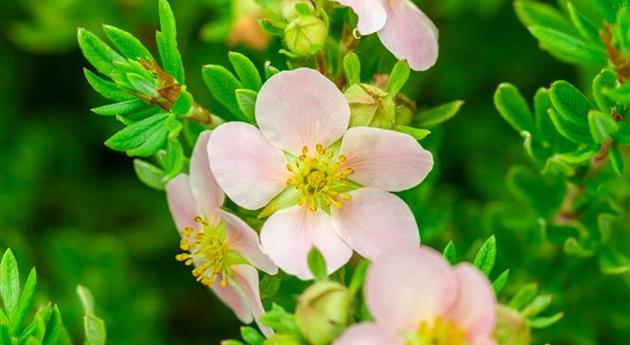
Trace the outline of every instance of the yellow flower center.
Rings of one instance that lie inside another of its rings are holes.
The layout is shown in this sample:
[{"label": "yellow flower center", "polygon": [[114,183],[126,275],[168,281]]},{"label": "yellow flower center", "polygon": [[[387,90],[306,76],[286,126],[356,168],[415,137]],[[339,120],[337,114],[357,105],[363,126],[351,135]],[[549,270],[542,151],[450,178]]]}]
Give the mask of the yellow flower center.
[{"label": "yellow flower center", "polygon": [[347,158],[342,155],[338,155],[331,149],[324,149],[323,145],[317,144],[315,154],[309,154],[309,150],[306,146],[303,148],[302,153],[292,164],[287,164],[287,169],[294,174],[287,180],[287,184],[296,188],[300,195],[297,204],[301,206],[306,205],[310,210],[315,211],[319,208],[328,208],[331,204],[338,208],[342,206],[344,201],[349,201],[352,197],[348,194],[343,194],[349,190],[350,184],[347,178],[355,171],[351,168],[342,168],[342,165]]},{"label": "yellow flower center", "polygon": [[437,316],[432,322],[422,322],[415,333],[406,336],[407,341],[405,345],[469,345],[465,331],[453,322]]},{"label": "yellow flower center", "polygon": [[188,266],[196,265],[192,272],[197,281],[209,287],[213,284],[216,278],[220,276],[220,287],[226,287],[228,283],[228,278],[232,276],[231,266],[248,262],[241,255],[234,251],[229,249],[226,239],[225,228],[225,224],[222,222],[215,226],[210,225],[200,216],[195,217],[195,222],[200,225],[198,229],[188,227],[182,230],[182,239],[180,243],[180,248],[187,252],[181,253],[176,255],[176,259]]}]

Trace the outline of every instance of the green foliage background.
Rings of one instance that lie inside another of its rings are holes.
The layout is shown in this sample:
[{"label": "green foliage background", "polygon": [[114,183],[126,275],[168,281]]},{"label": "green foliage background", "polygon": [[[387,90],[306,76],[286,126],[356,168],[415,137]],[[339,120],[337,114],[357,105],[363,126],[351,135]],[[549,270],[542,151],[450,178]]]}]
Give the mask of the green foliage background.
[{"label": "green foliage background", "polygon": [[[110,344],[212,344],[238,334],[238,321],[207,289],[193,281],[188,268],[174,261],[179,237],[170,219],[163,194],[150,189],[136,179],[130,158],[108,149],[101,143],[120,127],[88,111],[104,101],[87,85],[81,67],[88,65],[76,45],[76,27],[84,27],[98,33],[102,22],[122,27],[140,37],[154,52],[152,35],[158,24],[156,1],[150,0],[5,0],[0,3],[0,248],[12,247],[23,272],[37,265],[40,284],[36,300],[59,302],[69,332],[80,339],[82,309],[74,291],[77,284],[88,286],[96,298],[99,316],[107,322]],[[534,343],[571,344],[621,344],[630,339],[630,275],[603,275],[595,260],[564,255],[561,245],[540,241],[533,212],[514,193],[507,178],[516,166],[534,167],[523,151],[522,140],[495,111],[492,96],[499,82],[512,82],[529,100],[538,88],[561,78],[582,86],[589,85],[593,74],[559,62],[537,47],[537,43],[516,17],[511,1],[423,0],[418,2],[440,29],[440,60],[429,72],[414,73],[404,92],[423,106],[433,106],[459,98],[467,102],[455,118],[437,129],[423,142],[436,156],[436,166],[428,182],[404,194],[418,218],[423,242],[440,250],[451,239],[463,257],[470,260],[485,238],[494,233],[497,239],[498,258],[495,275],[509,267],[512,272],[504,295],[509,296],[524,283],[538,282],[542,290],[555,295],[550,311],[565,311],[565,318],[555,326],[535,334]],[[201,64],[226,64],[228,49],[246,52],[260,67],[269,57],[280,65],[279,42],[272,41],[265,53],[208,39],[209,27],[220,33],[237,7],[229,0],[172,0],[189,88],[198,102],[221,114],[221,109],[201,82]],[[618,249],[630,253],[630,178],[628,166],[624,177],[614,177],[612,187],[621,200],[623,232],[612,234]],[[396,61],[379,47],[376,37],[367,37],[358,52],[365,65],[386,73]],[[539,190],[540,203],[557,196],[552,188]],[[296,298],[287,291],[281,300],[290,306]],[[612,176],[607,166],[601,174]]]}]

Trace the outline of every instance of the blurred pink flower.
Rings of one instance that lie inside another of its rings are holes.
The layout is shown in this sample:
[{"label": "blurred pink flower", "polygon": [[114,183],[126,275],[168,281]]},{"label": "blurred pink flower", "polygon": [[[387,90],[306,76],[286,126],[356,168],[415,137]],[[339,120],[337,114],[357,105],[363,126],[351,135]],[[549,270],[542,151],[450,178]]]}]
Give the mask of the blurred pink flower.
[{"label": "blurred pink flower", "polygon": [[490,345],[495,343],[491,336],[495,326],[496,300],[489,281],[478,269],[467,263],[462,263],[452,268],[438,252],[426,247],[406,249],[384,254],[375,259],[368,272],[364,289],[367,306],[374,318],[374,322],[364,322],[350,327],[332,345],[402,345],[411,344],[452,345]]},{"label": "blurred pink flower", "polygon": [[256,119],[260,129],[246,123],[234,122],[223,124],[214,131],[208,145],[211,167],[219,185],[234,202],[247,209],[258,209],[268,205],[261,214],[270,215],[260,233],[263,251],[283,270],[302,279],[312,278],[307,262],[307,253],[314,245],[325,257],[329,272],[335,271],[350,259],[353,249],[365,257],[372,258],[383,250],[404,246],[418,247],[419,235],[413,214],[403,201],[388,191],[400,191],[416,186],[427,176],[433,165],[432,155],[410,136],[396,131],[364,127],[348,128],[350,113],[349,106],[343,95],[331,81],[313,69],[301,68],[296,70],[280,72],[268,80],[259,92],[256,102]]},{"label": "blurred pink flower", "polygon": [[361,35],[368,35],[376,32],[384,46],[400,60],[407,60],[412,69],[420,71],[427,70],[436,63],[438,55],[438,30],[429,18],[410,0],[334,0],[353,9],[359,18],[357,29]]},{"label": "blurred pink flower", "polygon": [[[200,135],[193,152],[190,165],[190,176],[183,173],[178,175],[167,184],[167,197],[170,210],[182,238],[180,246],[185,252],[176,256],[178,260],[194,266],[193,274],[199,282],[211,288],[218,297],[231,308],[242,322],[249,323],[264,312],[259,295],[259,284],[257,268],[270,274],[277,274],[277,268],[273,263],[260,249],[257,233],[243,221],[237,217],[220,209],[224,200],[224,195],[211,172],[206,148],[211,132],[207,131]],[[261,329],[269,335],[270,330],[261,324]]]}]

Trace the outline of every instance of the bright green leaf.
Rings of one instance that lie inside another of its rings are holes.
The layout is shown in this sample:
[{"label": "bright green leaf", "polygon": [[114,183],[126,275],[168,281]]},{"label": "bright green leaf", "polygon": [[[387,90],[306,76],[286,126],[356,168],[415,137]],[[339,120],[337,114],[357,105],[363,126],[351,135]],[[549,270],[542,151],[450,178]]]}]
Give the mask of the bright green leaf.
[{"label": "bright green leaf", "polygon": [[449,241],[447,245],[445,247],[443,251],[443,255],[446,259],[451,265],[455,265],[458,261],[456,248],[453,242]]},{"label": "bright green leaf", "polygon": [[415,139],[417,140],[421,140],[427,137],[427,136],[432,132],[426,129],[421,129],[413,127],[408,126],[396,125],[394,129],[399,132],[407,134],[411,136]]},{"label": "bright green leaf", "polygon": [[12,322],[12,329],[16,330],[20,329],[32,303],[33,298],[37,281],[37,276],[35,268],[32,268],[27,278],[22,291],[15,314],[11,316]]},{"label": "bright green leaf", "polygon": [[398,94],[403,87],[406,83],[409,77],[410,73],[410,69],[408,63],[403,60],[399,60],[393,68],[390,74],[389,79],[385,91],[392,97]]},{"label": "bright green leaf", "polygon": [[181,172],[184,167],[185,157],[182,145],[178,139],[174,138],[167,141],[166,150],[167,151],[164,169],[164,174],[163,181],[167,181],[174,177]]},{"label": "bright green leaf", "polygon": [[138,59],[153,60],[152,56],[148,49],[135,37],[131,33],[110,25],[104,25],[103,28],[106,35],[112,43],[123,55],[129,59],[136,60]]},{"label": "bright green leaf", "polygon": [[262,345],[266,338],[255,329],[252,327],[244,326],[240,328],[241,337],[249,344],[252,345]]},{"label": "bright green leaf", "polygon": [[357,54],[353,52],[350,52],[344,56],[343,63],[344,71],[347,81],[348,85],[360,83],[361,64],[359,58]]},{"label": "bright green leaf", "polygon": [[134,98],[134,97],[124,90],[118,87],[115,83],[105,80],[86,68],[83,69],[87,81],[93,89],[104,97],[116,101],[123,101],[128,100]]},{"label": "bright green leaf", "polygon": [[538,285],[535,283],[530,283],[520,288],[518,292],[513,296],[509,303],[509,307],[516,310],[520,310],[524,307],[531,301],[533,300],[536,295],[538,291]]},{"label": "bright green leaf", "polygon": [[523,131],[527,131],[531,133],[535,131],[532,114],[527,103],[516,87],[507,83],[501,83],[494,94],[494,103],[501,116],[515,129],[519,132]]},{"label": "bright green leaf", "polygon": [[616,175],[623,176],[624,174],[624,161],[623,156],[620,150],[618,145],[613,144],[610,149],[609,152],[609,156],[613,170],[618,174]]},{"label": "bright green leaf", "polygon": [[237,89],[235,91],[238,104],[239,108],[243,114],[249,118],[251,123],[254,121],[255,113],[255,105],[257,94],[257,92],[252,90],[246,89]]},{"label": "bright green leaf", "polygon": [[549,327],[559,321],[564,315],[565,314],[560,312],[549,317],[539,317],[532,319],[528,320],[528,323],[531,328],[536,329],[541,329]]},{"label": "bright green leaf", "polygon": [[250,121],[240,110],[236,96],[236,90],[244,88],[242,85],[231,72],[224,67],[219,65],[207,65],[203,67],[203,78],[205,83],[208,87],[215,98],[237,118],[247,121]]},{"label": "bright green leaf", "polygon": [[165,113],[161,113],[147,118],[131,125],[116,133],[105,142],[105,145],[112,149],[120,151],[127,151],[139,148],[148,143],[153,147],[147,150],[152,152],[141,152],[148,156],[156,152],[165,143],[168,132],[166,125],[169,115]]},{"label": "bright green leaf", "polygon": [[177,34],[175,18],[171,8],[167,0],[159,0],[160,31],[156,33],[156,41],[164,70],[172,76],[180,84],[185,84],[185,75],[182,60],[177,43]]},{"label": "bright green leaf", "polygon": [[246,56],[240,53],[236,52],[229,52],[228,55],[229,60],[233,67],[240,81],[244,88],[256,91],[258,91],[262,85],[262,81],[259,73],[254,63]]},{"label": "bright green leaf", "polygon": [[84,316],[84,328],[86,345],[106,345],[106,331],[104,322],[99,318],[93,315],[88,314]]},{"label": "bright green leaf", "polygon": [[476,255],[474,259],[473,264],[477,267],[487,276],[489,276],[495,264],[496,256],[497,252],[496,245],[496,239],[494,235],[492,235],[484,242]]},{"label": "bright green leaf", "polygon": [[502,291],[506,284],[509,277],[509,273],[510,271],[511,270],[507,269],[501,273],[494,281],[492,284],[492,287],[495,293],[495,295],[497,295]]},{"label": "bright green leaf", "polygon": [[117,68],[114,64],[114,62],[124,63],[125,59],[108,46],[108,45],[91,32],[79,27],[78,32],[78,43],[86,59],[100,72],[110,77],[116,74]]},{"label": "bright green leaf", "polygon": [[451,102],[440,105],[420,112],[416,115],[416,119],[415,123],[420,126],[425,127],[432,127],[443,123],[455,116],[463,105],[465,101],[457,100]]},{"label": "bright green leaf", "polygon": [[7,249],[4,254],[0,262],[0,297],[2,298],[4,309],[9,317],[14,316],[17,309],[20,295],[20,280],[17,262],[11,250],[12,249]]},{"label": "bright green leaf", "polygon": [[523,0],[519,0],[514,3],[515,10],[518,17],[523,24],[528,27],[533,26],[539,26],[549,28],[569,34],[574,34],[575,30],[571,24],[561,12],[551,5],[537,1]]},{"label": "bright green leaf", "polygon": [[164,173],[161,169],[149,163],[139,159],[135,159],[133,162],[135,172],[139,179],[148,186],[155,189],[160,191],[164,190]]},{"label": "bright green leaf", "polygon": [[597,110],[591,110],[588,115],[588,121],[591,135],[595,143],[603,143],[607,139],[620,128],[612,117]]},{"label": "bright green leaf", "polygon": [[125,115],[142,110],[145,108],[149,107],[149,105],[143,101],[139,99],[130,99],[124,101],[94,108],[91,109],[91,111],[99,115],[112,116],[121,115]]},{"label": "bright green leaf", "polygon": [[549,52],[562,61],[583,65],[591,65],[599,67],[606,65],[608,60],[606,52],[597,46],[588,43],[579,38],[571,36],[559,31],[545,27],[538,26],[534,26],[527,29],[540,41],[541,47]]},{"label": "bright green leaf", "polygon": [[314,246],[310,250],[307,257],[308,266],[315,279],[319,281],[326,280],[328,276],[326,263],[324,258],[320,251]]}]

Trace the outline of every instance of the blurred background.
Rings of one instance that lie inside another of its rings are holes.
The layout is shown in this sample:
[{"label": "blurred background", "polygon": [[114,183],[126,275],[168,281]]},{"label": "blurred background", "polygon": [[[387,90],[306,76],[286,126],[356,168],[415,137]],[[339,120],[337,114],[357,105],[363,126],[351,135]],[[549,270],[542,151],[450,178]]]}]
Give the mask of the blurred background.
[{"label": "blurred background", "polygon": [[[105,103],[86,83],[81,69],[87,65],[76,44],[76,27],[84,27],[101,35],[101,23],[113,24],[133,33],[155,52],[153,35],[158,24],[157,0],[4,0],[0,2],[0,248],[12,247],[23,273],[36,265],[39,277],[38,300],[59,302],[66,326],[79,344],[82,312],[74,287],[79,283],[87,286],[95,296],[99,316],[107,322],[109,343],[119,345],[146,344],[217,344],[220,339],[237,337],[239,324],[233,314],[189,274],[190,270],[174,260],[179,238],[170,218],[163,193],[148,188],[136,179],[130,158],[108,149],[101,143],[118,129],[117,123],[90,113],[89,109]],[[505,183],[509,168],[516,164],[531,165],[522,149],[521,138],[500,118],[493,106],[492,95],[498,83],[508,81],[518,86],[529,100],[537,88],[562,78],[583,86],[581,73],[544,53],[515,16],[511,0],[424,0],[416,2],[439,26],[441,56],[437,65],[428,72],[414,74],[405,91],[424,108],[459,99],[467,101],[460,113],[422,143],[435,153],[437,165],[428,182],[404,194],[418,218],[424,243],[440,250],[452,239],[461,255],[470,260],[483,240],[495,232],[499,249],[496,273],[510,267],[511,276],[506,289],[508,294],[526,282],[539,282],[544,291],[554,293],[553,312],[564,311],[566,317],[555,326],[535,334],[534,344],[623,344],[630,338],[630,285],[628,275],[602,276],[595,261],[564,256],[558,246],[541,244],[528,222],[519,221],[522,209]],[[281,65],[280,43],[264,37],[252,27],[255,12],[249,0],[170,0],[178,21],[178,36],[191,92],[197,101],[220,114],[221,110],[201,80],[201,65],[209,63],[225,64],[227,50],[246,52],[261,67],[267,58]],[[386,52],[361,55],[361,51],[380,46],[369,36],[358,51],[365,64],[388,72],[394,61]],[[289,309],[296,296],[286,291],[284,298]],[[625,191],[625,210],[630,209],[629,192]]]}]

